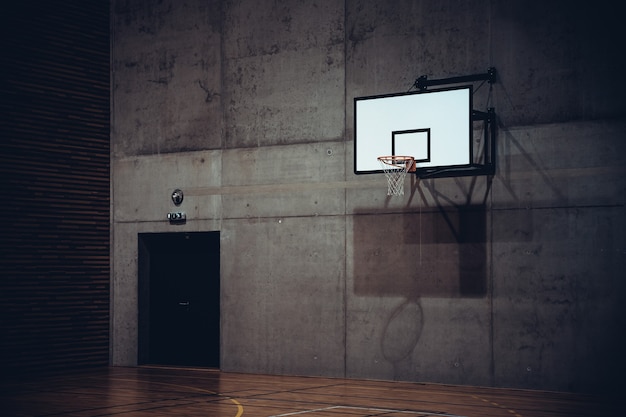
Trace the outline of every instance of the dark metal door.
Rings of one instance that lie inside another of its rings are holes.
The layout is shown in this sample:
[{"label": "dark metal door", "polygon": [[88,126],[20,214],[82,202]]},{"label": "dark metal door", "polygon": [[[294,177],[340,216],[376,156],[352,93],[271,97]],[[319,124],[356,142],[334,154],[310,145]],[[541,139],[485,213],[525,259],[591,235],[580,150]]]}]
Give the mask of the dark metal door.
[{"label": "dark metal door", "polygon": [[140,254],[140,283],[139,287],[140,305],[140,335],[139,358],[141,363],[168,365],[215,367],[219,369],[220,301],[219,232],[198,232],[194,233],[169,233],[139,234]]}]

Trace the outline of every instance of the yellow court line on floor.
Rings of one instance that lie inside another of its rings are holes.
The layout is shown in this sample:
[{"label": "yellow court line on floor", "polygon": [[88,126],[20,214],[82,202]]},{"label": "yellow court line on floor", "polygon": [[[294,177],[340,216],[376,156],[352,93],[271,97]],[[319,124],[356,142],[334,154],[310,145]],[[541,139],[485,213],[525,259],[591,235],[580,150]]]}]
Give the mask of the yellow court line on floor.
[{"label": "yellow court line on floor", "polygon": [[515,411],[497,403],[480,397],[472,394],[472,398],[477,399],[483,402],[488,403],[503,410],[505,410],[509,413],[516,417],[522,417],[522,415]]},{"label": "yellow court line on floor", "polygon": [[[214,391],[209,390],[195,387],[176,384],[162,382],[148,381],[152,384],[164,385],[169,386],[188,389],[211,394],[227,399],[237,406],[237,414],[233,417],[241,417],[244,412],[243,405],[234,398],[224,396]],[[133,379],[115,378],[108,378],[108,380],[115,380],[129,382],[136,382],[138,381]]]}]

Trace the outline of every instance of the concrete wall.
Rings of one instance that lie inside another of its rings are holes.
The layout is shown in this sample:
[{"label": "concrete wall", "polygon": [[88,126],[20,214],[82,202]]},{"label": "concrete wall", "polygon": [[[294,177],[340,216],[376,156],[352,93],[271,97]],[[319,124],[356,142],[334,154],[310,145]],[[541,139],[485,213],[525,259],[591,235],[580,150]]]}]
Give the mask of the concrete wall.
[{"label": "concrete wall", "polygon": [[[113,193],[112,364],[133,366],[137,360],[137,232],[221,230],[222,370],[229,371],[389,379],[588,392],[604,389],[625,372],[620,353],[626,350],[623,271],[626,267],[625,204],[626,129],[623,82],[617,80],[619,64],[612,52],[624,50],[611,14],[579,9],[570,1],[402,1],[352,0],[112,1],[112,187]],[[405,197],[387,198],[385,177],[353,175],[353,97],[407,91],[420,74],[436,78],[485,72],[492,65],[500,74],[490,93],[485,85],[475,107],[495,106],[498,117],[496,176],[407,181]],[[184,189],[187,224],[171,226],[164,215],[174,208],[169,197],[175,187]]]}]

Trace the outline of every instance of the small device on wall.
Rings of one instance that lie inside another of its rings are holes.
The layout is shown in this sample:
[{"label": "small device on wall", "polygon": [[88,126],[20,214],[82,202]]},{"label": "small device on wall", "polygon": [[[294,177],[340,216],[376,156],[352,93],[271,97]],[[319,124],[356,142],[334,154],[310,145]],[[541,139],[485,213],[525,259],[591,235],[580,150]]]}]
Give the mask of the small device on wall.
[{"label": "small device on wall", "polygon": [[167,217],[170,223],[185,223],[186,221],[186,213],[184,212],[171,212],[167,214]]},{"label": "small device on wall", "polygon": [[[170,224],[184,224],[186,221],[186,212],[169,212],[167,215],[167,219],[169,220]],[[179,189],[176,189],[172,192],[171,197],[172,201],[176,206],[180,206],[183,201],[184,196],[183,191]]]},{"label": "small device on wall", "polygon": [[183,201],[184,196],[183,191],[179,189],[176,189],[172,192],[171,197],[171,198],[173,202],[176,206],[179,206]]}]

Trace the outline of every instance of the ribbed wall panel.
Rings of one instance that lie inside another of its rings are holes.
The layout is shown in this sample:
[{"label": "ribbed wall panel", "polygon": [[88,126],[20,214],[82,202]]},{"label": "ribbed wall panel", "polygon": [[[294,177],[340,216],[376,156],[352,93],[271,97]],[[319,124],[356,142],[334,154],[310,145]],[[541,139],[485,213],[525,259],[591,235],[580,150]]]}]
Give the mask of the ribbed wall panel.
[{"label": "ribbed wall panel", "polygon": [[109,208],[109,2],[101,0],[45,2],[24,1],[5,10],[3,17],[1,104],[2,135],[0,168],[3,221],[0,226],[1,293],[0,320],[0,373],[7,377],[20,373],[39,372],[107,365],[109,354]]}]

